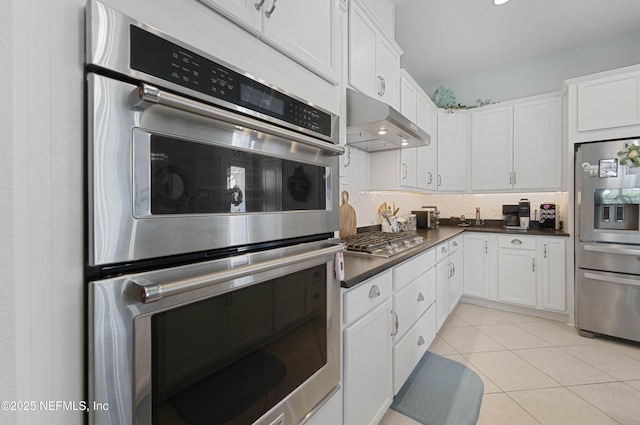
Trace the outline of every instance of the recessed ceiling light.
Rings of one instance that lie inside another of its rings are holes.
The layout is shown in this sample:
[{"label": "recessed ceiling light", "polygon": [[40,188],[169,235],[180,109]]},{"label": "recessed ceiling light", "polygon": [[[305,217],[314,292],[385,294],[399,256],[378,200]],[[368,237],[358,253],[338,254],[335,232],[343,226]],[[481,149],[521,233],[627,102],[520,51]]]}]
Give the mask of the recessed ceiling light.
[{"label": "recessed ceiling light", "polygon": [[508,2],[510,0],[493,0],[494,5],[502,5]]}]

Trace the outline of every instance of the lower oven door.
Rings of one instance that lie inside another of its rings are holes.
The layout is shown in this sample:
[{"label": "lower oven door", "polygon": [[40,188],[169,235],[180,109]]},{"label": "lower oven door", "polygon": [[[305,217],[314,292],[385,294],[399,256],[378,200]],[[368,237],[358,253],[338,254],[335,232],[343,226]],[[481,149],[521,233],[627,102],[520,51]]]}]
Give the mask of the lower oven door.
[{"label": "lower oven door", "polygon": [[578,269],[576,284],[576,326],[583,331],[608,335],[640,342],[640,295],[640,276],[617,273]]},{"label": "lower oven door", "polygon": [[93,425],[238,424],[297,424],[338,387],[340,379],[339,306],[339,282],[334,275],[335,256],[342,251],[342,246],[325,241],[304,244],[184,266],[90,282],[88,345],[89,423]]}]

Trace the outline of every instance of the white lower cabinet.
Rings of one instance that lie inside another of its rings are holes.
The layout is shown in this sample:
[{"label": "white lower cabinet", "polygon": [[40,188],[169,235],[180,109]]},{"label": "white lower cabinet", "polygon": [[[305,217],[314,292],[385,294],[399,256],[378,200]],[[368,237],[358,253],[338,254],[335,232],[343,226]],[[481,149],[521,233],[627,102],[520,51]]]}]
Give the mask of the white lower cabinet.
[{"label": "white lower cabinet", "polygon": [[511,304],[541,310],[546,310],[565,313],[567,309],[566,302],[566,239],[560,236],[550,237],[515,234],[499,234],[467,232],[464,236],[464,295],[468,297]]},{"label": "white lower cabinet", "polygon": [[534,307],[537,305],[537,289],[536,256],[536,239],[533,237],[522,237],[502,236],[499,238],[498,277],[498,298],[500,301]]},{"label": "white lower cabinet", "polygon": [[496,245],[497,247],[497,236],[490,234],[483,233],[465,232],[464,237],[464,273],[463,294],[477,298],[490,299],[490,279],[496,274],[492,272],[497,268]]},{"label": "white lower cabinet", "polygon": [[461,261],[460,246],[463,240],[462,236],[458,236],[442,243],[436,246],[436,258],[437,262],[436,267],[436,332],[439,331],[453,309],[461,295],[460,289],[460,285],[463,266]]},{"label": "white lower cabinet", "polygon": [[393,371],[392,354],[392,327],[391,316],[392,271],[389,270],[344,293],[343,303],[345,327],[343,332],[344,344],[344,423],[351,425],[377,425],[393,400],[392,375]]},{"label": "white lower cabinet", "polygon": [[428,309],[402,338],[393,346],[393,368],[394,394],[398,393],[415,367],[427,350],[436,335],[436,328],[435,305],[432,304]]},{"label": "white lower cabinet", "polygon": [[566,256],[565,252],[566,248],[566,243],[564,239],[560,238],[541,238],[542,245],[541,264],[542,307],[547,310],[566,311]]}]

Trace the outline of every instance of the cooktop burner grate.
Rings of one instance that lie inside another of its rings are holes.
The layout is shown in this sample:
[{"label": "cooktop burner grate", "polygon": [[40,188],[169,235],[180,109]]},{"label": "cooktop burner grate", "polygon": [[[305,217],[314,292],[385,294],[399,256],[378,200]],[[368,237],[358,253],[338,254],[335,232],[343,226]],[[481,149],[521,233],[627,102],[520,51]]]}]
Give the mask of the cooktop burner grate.
[{"label": "cooktop burner grate", "polygon": [[385,257],[389,257],[402,251],[414,247],[426,241],[415,233],[409,232],[390,233],[379,231],[372,231],[349,236],[342,238],[342,241],[348,251],[356,253],[362,253]]}]

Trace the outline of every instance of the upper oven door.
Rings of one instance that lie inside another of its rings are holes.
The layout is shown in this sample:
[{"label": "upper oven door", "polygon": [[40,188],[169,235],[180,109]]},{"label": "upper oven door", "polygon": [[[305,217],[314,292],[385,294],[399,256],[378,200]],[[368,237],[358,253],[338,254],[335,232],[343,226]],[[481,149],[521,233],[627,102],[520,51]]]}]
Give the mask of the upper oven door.
[{"label": "upper oven door", "polygon": [[88,148],[90,265],[110,264],[208,250],[212,250],[333,232],[339,229],[338,200],[338,156],[340,147],[245,116],[148,87],[139,87],[92,73],[88,77]]}]

